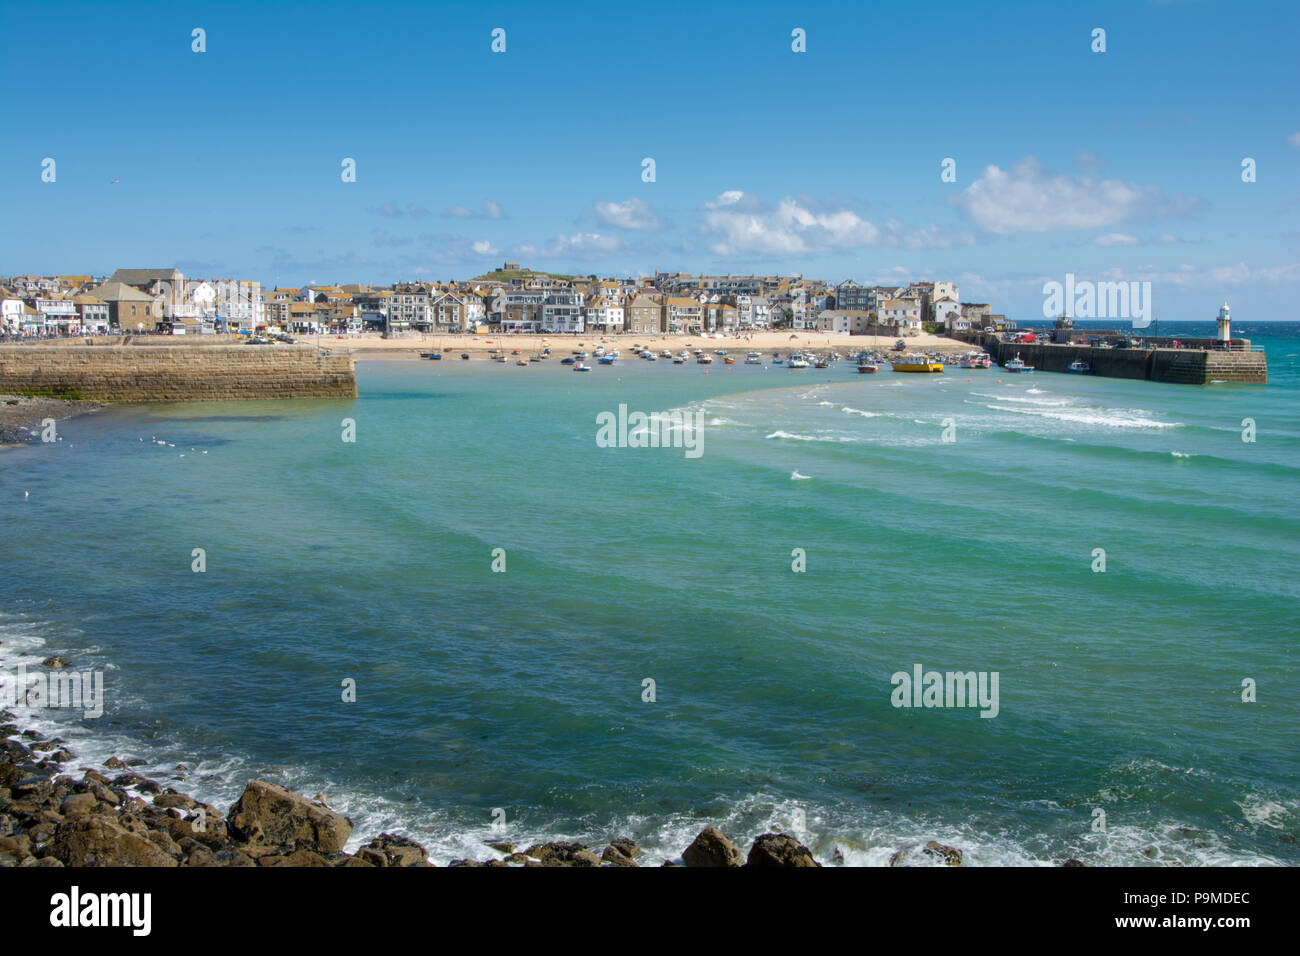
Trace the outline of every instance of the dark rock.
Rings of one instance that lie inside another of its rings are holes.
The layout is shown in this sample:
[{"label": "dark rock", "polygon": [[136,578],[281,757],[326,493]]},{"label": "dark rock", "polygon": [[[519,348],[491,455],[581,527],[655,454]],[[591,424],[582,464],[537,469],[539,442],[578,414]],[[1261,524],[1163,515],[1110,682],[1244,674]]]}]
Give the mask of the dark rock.
[{"label": "dark rock", "polygon": [[63,669],[69,666],[68,661],[62,656],[57,655],[46,658],[42,661],[42,665],[51,669]]},{"label": "dark rock", "polygon": [[1064,867],[1088,867],[1091,865],[1074,858],[1071,858],[1064,861],[1061,865]]},{"label": "dark rock", "polygon": [[611,844],[606,846],[601,857],[602,862],[606,862],[623,867],[636,867],[637,863],[622,851]]},{"label": "dark rock", "polygon": [[190,852],[185,865],[195,867],[252,867],[257,865],[253,859],[241,851],[234,849],[221,850],[215,851],[206,847],[200,847]]},{"label": "dark rock", "polygon": [[810,850],[793,837],[786,834],[767,833],[758,837],[751,848],[745,866],[750,867],[817,867],[821,865],[815,861]]},{"label": "dark rock", "polygon": [[687,867],[741,867],[745,862],[743,854],[725,835],[712,826],[706,826],[697,836],[690,846],[682,853],[682,860]]},{"label": "dark rock", "polygon": [[614,847],[631,859],[635,860],[642,855],[642,850],[632,839],[621,837],[610,842],[609,845]]},{"label": "dark rock", "polygon": [[932,840],[925,845],[922,852],[930,856],[942,858],[947,866],[959,866],[962,861],[962,851],[947,845],[942,844]]},{"label": "dark rock", "polygon": [[352,830],[352,823],[345,816],[318,805],[282,787],[263,781],[251,781],[240,798],[230,809],[226,822],[232,836],[238,841],[268,845],[289,845],[331,853],[341,852]]},{"label": "dark rock", "polygon": [[177,865],[177,860],[165,852],[149,839],[105,817],[94,815],[70,821],[61,825],[51,847],[51,854],[67,866],[147,866],[172,867]]},{"label": "dark rock", "polygon": [[506,854],[513,854],[516,849],[515,844],[506,842],[495,842],[486,844],[491,848],[499,852]]},{"label": "dark rock", "polygon": [[190,810],[196,808],[199,804],[191,797],[172,790],[156,795],[153,801],[155,806],[163,808],[172,808]]},{"label": "dark rock", "polygon": [[891,855],[889,861],[889,867],[896,867],[904,865],[903,862],[907,856],[908,852],[906,849],[900,849]]},{"label": "dark rock", "polygon": [[425,865],[428,861],[428,853],[422,845],[415,841],[405,837],[385,833],[373,839],[357,853],[373,865],[392,867],[408,867]]},{"label": "dark rock", "polygon": [[78,817],[89,813],[98,807],[99,802],[92,793],[75,793],[66,797],[61,803],[61,812],[67,817]]},{"label": "dark rock", "polygon": [[258,866],[269,867],[327,867],[331,865],[327,859],[320,854],[308,849],[302,848],[287,854],[274,854],[262,857],[257,862]]},{"label": "dark rock", "polygon": [[102,764],[104,767],[114,770],[124,770],[128,769],[128,765],[116,756],[112,756]]},{"label": "dark rock", "polygon": [[600,858],[580,843],[574,842],[557,841],[543,844],[535,844],[524,851],[526,856],[530,857],[547,866],[599,866]]}]

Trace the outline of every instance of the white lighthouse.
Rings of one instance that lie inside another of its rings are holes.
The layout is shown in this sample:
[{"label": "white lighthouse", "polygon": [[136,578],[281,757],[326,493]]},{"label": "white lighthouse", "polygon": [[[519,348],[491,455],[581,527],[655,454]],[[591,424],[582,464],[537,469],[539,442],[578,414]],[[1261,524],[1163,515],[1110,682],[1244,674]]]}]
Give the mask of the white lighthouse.
[{"label": "white lighthouse", "polygon": [[1217,317],[1218,329],[1217,339],[1221,342],[1228,342],[1231,340],[1230,323],[1230,310],[1226,301],[1220,309]]}]

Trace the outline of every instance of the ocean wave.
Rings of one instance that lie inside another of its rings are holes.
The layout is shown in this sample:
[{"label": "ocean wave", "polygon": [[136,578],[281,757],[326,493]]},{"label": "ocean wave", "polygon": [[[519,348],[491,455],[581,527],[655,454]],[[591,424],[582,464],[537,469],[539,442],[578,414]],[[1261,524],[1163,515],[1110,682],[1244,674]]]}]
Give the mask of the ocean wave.
[{"label": "ocean wave", "polygon": [[1053,410],[1038,408],[1031,408],[993,404],[987,404],[988,409],[1086,425],[1111,428],[1158,429],[1181,427],[1182,423],[1174,422],[1163,422],[1111,409],[1089,409],[1081,406],[1071,410]]},{"label": "ocean wave", "polygon": [[766,439],[780,439],[813,442],[822,442],[845,443],[860,441],[856,438],[845,436],[826,436],[806,435],[788,432],[783,430],[777,430],[765,436]]}]

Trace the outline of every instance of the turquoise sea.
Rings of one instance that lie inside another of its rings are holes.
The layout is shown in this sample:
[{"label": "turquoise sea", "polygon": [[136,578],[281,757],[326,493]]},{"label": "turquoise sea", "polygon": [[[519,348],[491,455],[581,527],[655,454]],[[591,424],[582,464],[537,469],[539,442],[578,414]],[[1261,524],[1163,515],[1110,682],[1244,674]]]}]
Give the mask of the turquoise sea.
[{"label": "turquoise sea", "polygon": [[[526,368],[485,362],[361,361],[358,401],[116,407],[60,424],[60,443],[0,450],[0,668],[60,652],[78,669],[104,669],[108,707],[97,721],[54,710],[24,714],[24,724],[63,734],[84,766],[113,754],[146,760],[141,770],[224,806],[255,776],[326,796],[355,820],[354,845],[386,829],[420,838],[436,860],[492,856],[482,841],[631,836],[657,857],[677,856],[706,822],[743,844],[770,828],[795,833],[824,861],[884,865],[894,852],[935,838],[963,849],[968,864],[1298,864],[1300,857],[1296,620],[1300,603],[1300,323],[1236,328],[1268,349],[1270,385],[1190,387],[1054,374],[948,370],[941,376],[857,375],[849,361],[827,370],[634,360],[577,374],[553,360]],[[894,708],[891,674],[923,669],[999,673],[997,717],[969,708]],[[598,447],[596,416],[619,408],[703,413],[703,450]],[[1162,334],[1210,334],[1211,326],[1162,326]],[[342,441],[343,419],[355,420],[356,442]],[[192,571],[194,548],[205,549],[206,571]]]}]

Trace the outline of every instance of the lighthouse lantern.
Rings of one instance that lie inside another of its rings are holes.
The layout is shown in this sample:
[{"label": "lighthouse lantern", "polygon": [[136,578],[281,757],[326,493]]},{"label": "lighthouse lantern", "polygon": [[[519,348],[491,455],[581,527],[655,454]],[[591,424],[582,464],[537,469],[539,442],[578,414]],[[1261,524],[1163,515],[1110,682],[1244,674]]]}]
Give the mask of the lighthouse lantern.
[{"label": "lighthouse lantern", "polygon": [[1231,341],[1230,322],[1230,310],[1228,304],[1225,302],[1219,311],[1217,319],[1218,327],[1218,340],[1225,343]]}]

